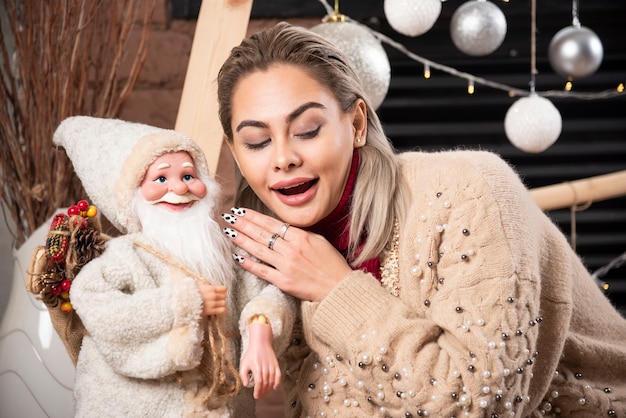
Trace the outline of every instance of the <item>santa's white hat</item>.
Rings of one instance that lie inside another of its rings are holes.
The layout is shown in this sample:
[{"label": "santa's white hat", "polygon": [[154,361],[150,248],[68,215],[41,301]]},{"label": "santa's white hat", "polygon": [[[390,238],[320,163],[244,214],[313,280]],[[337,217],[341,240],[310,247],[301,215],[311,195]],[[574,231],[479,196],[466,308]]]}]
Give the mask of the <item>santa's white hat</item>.
[{"label": "santa's white hat", "polygon": [[205,181],[210,178],[205,157],[200,147],[189,137],[179,132],[121,120],[82,116],[73,116],[64,120],[55,131],[53,138],[55,144],[64,148],[91,201],[106,218],[122,233],[138,232],[141,228],[139,221],[132,209],[132,201],[149,165],[157,158],[166,152],[187,151],[194,161],[196,168]]}]

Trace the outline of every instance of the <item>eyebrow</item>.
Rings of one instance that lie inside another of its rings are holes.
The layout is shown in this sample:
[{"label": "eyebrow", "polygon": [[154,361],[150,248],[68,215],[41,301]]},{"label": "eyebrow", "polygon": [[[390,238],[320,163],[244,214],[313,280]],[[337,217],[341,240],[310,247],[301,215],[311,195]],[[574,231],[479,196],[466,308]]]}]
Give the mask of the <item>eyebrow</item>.
[{"label": "eyebrow", "polygon": [[[286,118],[286,123],[290,123],[299,116],[307,110],[313,108],[319,108],[323,109],[326,107],[320,103],[314,102],[307,102],[299,107],[289,114]],[[238,132],[245,127],[251,127],[266,128],[269,126],[264,123],[259,121],[249,120],[243,120],[236,128],[236,132]]]},{"label": "eyebrow", "polygon": [[162,169],[171,167],[169,163],[160,163],[157,167],[158,170]]}]

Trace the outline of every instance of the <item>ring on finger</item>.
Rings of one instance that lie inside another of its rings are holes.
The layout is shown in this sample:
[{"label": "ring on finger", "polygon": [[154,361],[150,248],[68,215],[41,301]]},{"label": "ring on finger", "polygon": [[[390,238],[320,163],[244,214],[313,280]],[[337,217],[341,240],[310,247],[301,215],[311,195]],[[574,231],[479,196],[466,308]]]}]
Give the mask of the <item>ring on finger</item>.
[{"label": "ring on finger", "polygon": [[284,239],[286,232],[290,225],[288,224],[290,223],[284,223],[281,227],[280,231],[278,232],[278,236],[283,239]]},{"label": "ring on finger", "polygon": [[273,234],[270,238],[268,242],[268,248],[271,250],[273,250],[273,247],[276,241],[279,237],[279,234]]}]

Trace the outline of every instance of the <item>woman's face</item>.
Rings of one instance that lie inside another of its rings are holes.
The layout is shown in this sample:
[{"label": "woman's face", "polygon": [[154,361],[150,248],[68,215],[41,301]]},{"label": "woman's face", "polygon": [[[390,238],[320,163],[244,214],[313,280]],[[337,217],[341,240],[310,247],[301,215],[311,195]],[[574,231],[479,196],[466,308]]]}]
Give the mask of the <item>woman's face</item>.
[{"label": "woman's face", "polygon": [[295,65],[276,65],[265,71],[257,71],[240,80],[233,93],[232,102],[232,118],[233,142],[230,147],[240,170],[257,196],[282,220],[296,226],[307,227],[316,223],[328,215],[339,203],[349,173],[354,148],[364,145],[366,130],[366,112],[364,102],[359,99],[347,113],[343,112],[331,91]]}]

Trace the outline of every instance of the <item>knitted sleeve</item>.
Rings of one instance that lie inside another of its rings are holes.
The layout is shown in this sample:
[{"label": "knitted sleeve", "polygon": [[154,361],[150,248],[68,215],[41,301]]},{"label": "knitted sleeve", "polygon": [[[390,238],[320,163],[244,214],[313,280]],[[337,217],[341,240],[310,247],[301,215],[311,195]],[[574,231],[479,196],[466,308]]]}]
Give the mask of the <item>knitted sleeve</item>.
[{"label": "knitted sleeve", "polygon": [[129,241],[121,237],[111,240],[102,256],[87,264],[73,282],[70,294],[72,304],[83,322],[90,338],[94,341],[100,354],[115,372],[127,376],[145,379],[158,378],[195,367],[199,364],[202,355],[201,298],[193,278],[183,277],[177,280],[170,280],[167,267],[152,257],[140,257]]},{"label": "knitted sleeve", "polygon": [[[323,302],[303,304],[303,315],[308,342],[318,354],[329,355],[334,361],[349,364],[348,380],[362,391],[367,403],[392,416],[519,416],[539,400],[530,398],[531,377],[538,361],[537,340],[543,319],[540,310],[540,259],[544,250],[542,240],[549,223],[530,198],[519,178],[503,161],[491,154],[480,152],[452,152],[412,158],[421,160],[404,166],[410,201],[407,220],[400,224],[398,296],[393,295],[370,275],[357,271],[351,273]],[[555,299],[553,303],[564,308],[550,326],[551,331],[567,324],[572,310],[566,294],[562,300]],[[550,358],[541,364],[542,373],[555,364],[564,342],[564,333],[554,335],[553,353],[540,353]],[[569,276],[566,264],[559,274]]]}]

